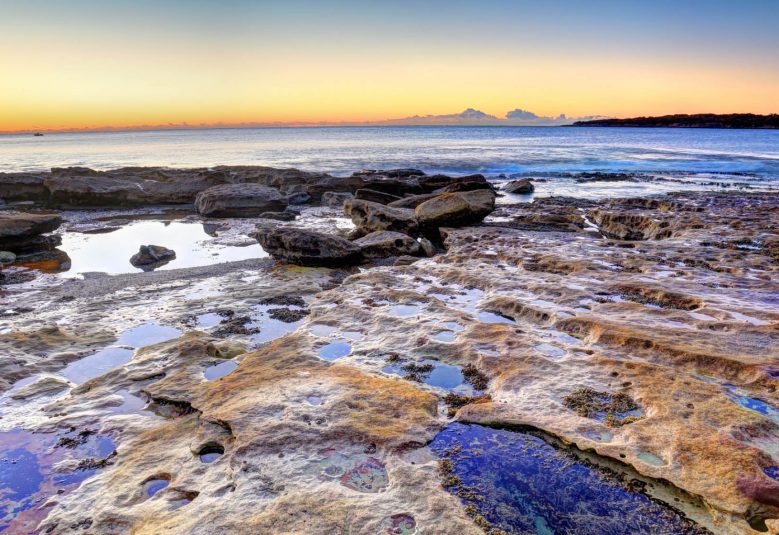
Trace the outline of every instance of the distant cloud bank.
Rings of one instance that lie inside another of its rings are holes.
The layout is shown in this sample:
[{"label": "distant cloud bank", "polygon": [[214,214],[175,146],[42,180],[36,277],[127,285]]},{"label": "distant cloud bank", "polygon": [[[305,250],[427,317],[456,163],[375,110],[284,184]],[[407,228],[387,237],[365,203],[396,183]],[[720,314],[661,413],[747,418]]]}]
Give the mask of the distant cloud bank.
[{"label": "distant cloud bank", "polygon": [[518,108],[506,113],[505,117],[497,117],[469,107],[465,111],[456,114],[415,116],[397,119],[378,121],[363,124],[390,125],[483,125],[524,126],[552,126],[569,125],[577,121],[582,121],[608,118],[604,116],[567,117],[564,113],[554,117],[540,116],[530,111]]},{"label": "distant cloud bank", "polygon": [[498,117],[469,107],[461,113],[438,115],[417,115],[403,118],[369,121],[342,121],[320,122],[307,121],[291,122],[256,122],[195,124],[185,123],[172,123],[157,125],[113,126],[106,125],[97,127],[57,129],[27,129],[19,131],[0,132],[1,133],[64,132],[167,130],[221,128],[295,127],[360,126],[518,126],[559,126],[572,124],[577,121],[583,121],[613,118],[608,116],[594,116],[568,117],[564,114],[554,117],[540,116],[530,111],[518,108],[506,113],[505,117]]}]

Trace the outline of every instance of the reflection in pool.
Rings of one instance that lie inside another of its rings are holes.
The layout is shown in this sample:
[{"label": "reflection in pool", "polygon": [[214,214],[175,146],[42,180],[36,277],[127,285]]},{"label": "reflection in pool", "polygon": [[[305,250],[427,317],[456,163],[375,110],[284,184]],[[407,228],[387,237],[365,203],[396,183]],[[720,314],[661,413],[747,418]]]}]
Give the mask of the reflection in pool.
[{"label": "reflection in pool", "polygon": [[630,491],[625,484],[607,473],[580,460],[569,452],[554,447],[536,435],[458,423],[453,423],[437,436],[429,446],[442,460],[439,468],[444,477],[444,485],[494,528],[509,533],[532,533],[547,535],[555,533],[573,533],[644,534],[669,533],[689,535],[707,533],[682,515],[640,493]]},{"label": "reflection in pool", "polygon": [[48,509],[40,507],[49,497],[71,491],[109,462],[115,448],[113,441],[108,437],[97,434],[92,430],[73,431],[65,434],[49,433],[32,433],[18,428],[0,433],[0,532],[15,533],[34,533],[37,525],[48,514]]},{"label": "reflection in pool", "polygon": [[202,224],[171,221],[140,221],[131,223],[112,232],[100,234],[88,234],[69,232],[63,234],[60,248],[68,254],[71,260],[71,269],[63,275],[74,276],[88,272],[103,272],[111,274],[141,272],[140,268],[133,267],[129,261],[130,257],[138,252],[140,246],[153,244],[163,246],[176,252],[176,259],[156,269],[163,270],[210,265],[218,263],[264,257],[268,256],[258,243],[243,247],[221,245],[205,232]]}]

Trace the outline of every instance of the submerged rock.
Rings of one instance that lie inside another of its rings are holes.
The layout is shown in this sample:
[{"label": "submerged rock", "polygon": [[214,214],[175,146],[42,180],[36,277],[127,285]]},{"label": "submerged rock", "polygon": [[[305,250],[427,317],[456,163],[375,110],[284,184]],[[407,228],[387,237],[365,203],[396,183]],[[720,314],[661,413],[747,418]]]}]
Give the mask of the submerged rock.
[{"label": "submerged rock", "polygon": [[420,253],[421,249],[420,243],[408,235],[397,232],[387,231],[376,231],[352,242],[359,246],[364,256],[371,258],[385,258],[391,256],[412,255],[416,255]]},{"label": "submerged rock", "polygon": [[151,271],[159,267],[168,263],[177,257],[175,251],[169,249],[162,246],[152,245],[143,245],[136,254],[131,257],[130,262],[133,266],[143,269],[145,271]]},{"label": "submerged rock", "polygon": [[288,204],[287,198],[274,188],[256,184],[223,184],[208,189],[198,194],[195,200],[195,207],[201,215],[212,217],[255,217],[264,212],[279,212],[284,210]]},{"label": "submerged rock", "polygon": [[295,228],[268,228],[258,228],[251,236],[258,240],[263,249],[276,259],[289,263],[310,266],[338,266],[353,265],[362,262],[362,254],[359,246],[340,237],[313,231]]},{"label": "submerged rock", "polygon": [[478,223],[493,211],[495,207],[495,193],[485,189],[479,189],[474,191],[451,193],[445,193],[432,199],[422,203],[416,207],[415,213],[420,225],[426,228],[445,227],[457,227]]}]

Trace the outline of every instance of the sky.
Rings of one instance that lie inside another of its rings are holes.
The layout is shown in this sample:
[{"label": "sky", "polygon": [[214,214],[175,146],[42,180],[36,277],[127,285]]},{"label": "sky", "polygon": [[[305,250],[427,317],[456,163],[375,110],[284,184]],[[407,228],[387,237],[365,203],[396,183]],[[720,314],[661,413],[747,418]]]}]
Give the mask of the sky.
[{"label": "sky", "polygon": [[779,0],[591,0],[587,2],[563,0],[395,0],[313,1],[201,0],[0,0],[0,131],[15,131],[168,125],[371,122],[420,115],[448,115],[470,108],[501,118],[517,107],[543,117],[613,116],[624,117],[678,113],[779,113]]}]

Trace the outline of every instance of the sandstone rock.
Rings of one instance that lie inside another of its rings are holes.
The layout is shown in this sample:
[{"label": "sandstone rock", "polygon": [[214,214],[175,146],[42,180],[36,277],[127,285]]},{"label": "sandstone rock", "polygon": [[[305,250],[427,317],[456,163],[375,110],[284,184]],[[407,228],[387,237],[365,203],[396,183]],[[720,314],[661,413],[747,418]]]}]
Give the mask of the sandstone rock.
[{"label": "sandstone rock", "polygon": [[528,194],[534,192],[534,186],[529,179],[519,179],[507,183],[503,188],[503,190],[509,193],[518,194]]},{"label": "sandstone rock", "polygon": [[8,239],[21,239],[31,237],[56,230],[62,223],[62,219],[59,215],[45,214],[10,213],[8,214],[0,214],[0,241]]},{"label": "sandstone rock", "polygon": [[136,254],[131,257],[130,262],[133,266],[140,268],[145,271],[151,271],[159,267],[168,263],[177,257],[175,252],[162,246],[152,245],[143,245]]},{"label": "sandstone rock", "polygon": [[407,194],[418,194],[424,192],[415,177],[397,178],[391,178],[384,176],[365,178],[363,187],[371,190],[385,193],[399,198]]},{"label": "sandstone rock", "polygon": [[212,217],[255,217],[261,213],[283,211],[288,205],[287,199],[275,188],[254,184],[223,184],[208,189],[198,194],[195,200],[195,207],[201,215]]},{"label": "sandstone rock", "polygon": [[408,235],[397,232],[387,231],[376,231],[352,242],[359,246],[364,256],[370,258],[383,258],[391,256],[410,255],[416,255],[420,252],[421,248],[420,244]]},{"label": "sandstone rock", "polygon": [[376,203],[357,199],[349,199],[344,204],[344,212],[350,216],[358,231],[365,235],[372,232],[388,230],[400,232],[411,235],[417,234],[418,224],[414,212],[408,209],[391,207]]},{"label": "sandstone rock", "polygon": [[640,213],[626,212],[613,212],[601,209],[595,209],[587,213],[604,236],[615,239],[632,241],[652,239],[665,239],[671,236],[674,230],[669,221],[660,221],[655,218]]},{"label": "sandstone rock", "polygon": [[446,193],[418,205],[415,212],[421,226],[429,229],[439,227],[456,227],[478,223],[494,210],[495,195],[491,190],[479,189],[474,191],[453,193]]},{"label": "sandstone rock", "polygon": [[289,194],[287,198],[288,204],[293,205],[302,205],[307,203],[311,201],[311,196],[306,192],[299,192],[295,193]]},{"label": "sandstone rock", "polygon": [[324,193],[327,192],[352,193],[364,186],[364,180],[360,177],[351,176],[349,177],[342,177],[326,176],[307,186],[306,190],[309,194],[314,202],[320,202]]},{"label": "sandstone rock", "polygon": [[418,240],[423,253],[428,257],[432,257],[436,255],[437,252],[436,248],[432,242],[426,238],[422,237]]},{"label": "sandstone rock", "polygon": [[62,219],[59,215],[45,214],[9,213],[0,215],[0,250],[5,250],[17,255],[41,251],[51,250],[61,243],[61,237],[54,235],[42,235],[57,229],[62,224]]},{"label": "sandstone rock", "polygon": [[484,176],[480,174],[459,177],[455,177],[455,180],[449,184],[436,190],[437,193],[474,191],[475,190],[484,189],[494,191],[494,187],[488,182]]},{"label": "sandstone rock", "polygon": [[328,191],[324,193],[323,192],[321,200],[322,204],[334,208],[342,208],[345,201],[354,197],[353,193],[345,192],[338,192]]},{"label": "sandstone rock", "polygon": [[340,237],[302,229],[283,227],[266,227],[258,229],[250,235],[256,238],[265,251],[273,257],[284,262],[308,266],[342,266],[353,265],[361,262],[362,258],[360,247]]},{"label": "sandstone rock", "polygon": [[268,219],[286,222],[292,221],[296,219],[297,215],[293,212],[283,211],[285,212],[264,212],[259,215],[258,218]]},{"label": "sandstone rock", "polygon": [[392,207],[414,209],[421,203],[431,199],[441,194],[439,193],[426,193],[428,194],[413,195],[391,202],[387,205]]},{"label": "sandstone rock", "polygon": [[35,201],[42,202],[46,200],[49,194],[44,184],[48,174],[43,173],[0,173],[0,198],[7,202],[12,201]]},{"label": "sandstone rock", "polygon": [[356,199],[365,200],[382,204],[388,204],[394,201],[399,201],[401,197],[383,192],[365,188],[361,188],[356,191],[354,196]]}]

